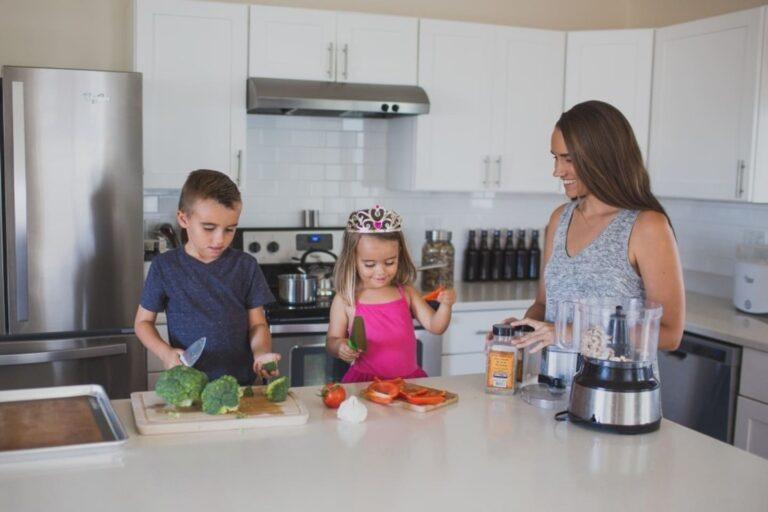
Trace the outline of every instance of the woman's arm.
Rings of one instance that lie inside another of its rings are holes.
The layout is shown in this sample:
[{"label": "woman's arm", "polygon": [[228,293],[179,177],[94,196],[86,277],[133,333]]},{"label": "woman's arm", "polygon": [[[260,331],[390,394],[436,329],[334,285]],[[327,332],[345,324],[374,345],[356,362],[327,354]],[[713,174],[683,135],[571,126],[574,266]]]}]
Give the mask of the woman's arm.
[{"label": "woman's arm", "polygon": [[272,353],[271,336],[263,307],[259,307],[248,310],[249,326],[249,338],[251,350],[254,356],[254,371],[259,377],[266,378],[274,377],[278,375],[278,371],[269,372],[262,370],[262,366],[268,362],[280,360],[280,355]]},{"label": "woman's arm", "polygon": [[659,338],[659,349],[669,351],[677,349],[682,337],[685,319],[685,296],[681,264],[674,234],[667,219],[663,214],[652,211],[642,211],[638,217],[630,237],[629,250],[630,261],[637,270],[642,279],[645,288],[647,300],[660,303],[663,308]]},{"label": "woman's arm", "polygon": [[346,304],[340,295],[336,295],[333,300],[330,311],[330,317],[326,343],[326,351],[333,357],[341,359],[348,363],[352,363],[361,353],[350,348],[347,343],[348,339],[349,319]]},{"label": "woman's arm", "polygon": [[437,310],[434,310],[412,286],[407,286],[404,291],[409,295],[411,311],[424,328],[429,332],[437,335],[443,334],[448,327],[451,319],[452,307],[456,299],[456,292],[452,289],[444,290],[438,295],[437,300],[440,304]]},{"label": "woman's arm", "polygon": [[165,369],[169,369],[173,367],[181,364],[180,357],[183,353],[183,350],[172,347],[161,338],[158,332],[155,324],[157,313],[148,310],[139,306],[135,317],[134,328],[136,335],[145,347],[162,361]]}]

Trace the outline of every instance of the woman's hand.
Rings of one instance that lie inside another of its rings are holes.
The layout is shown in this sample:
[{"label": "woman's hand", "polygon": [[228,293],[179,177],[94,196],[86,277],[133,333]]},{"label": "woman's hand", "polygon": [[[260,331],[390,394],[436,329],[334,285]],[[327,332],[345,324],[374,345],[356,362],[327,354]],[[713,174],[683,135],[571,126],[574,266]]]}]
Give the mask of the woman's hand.
[{"label": "woman's hand", "polygon": [[270,362],[274,362],[277,363],[282,357],[276,353],[266,353],[254,357],[253,371],[257,376],[263,379],[267,379],[279,376],[279,369],[271,372],[263,369],[263,366]]},{"label": "woman's hand", "polygon": [[338,353],[338,357],[342,360],[352,365],[356,359],[360,356],[361,352],[357,350],[350,348],[348,344],[348,340],[343,340],[339,346]]},{"label": "woman's hand", "polygon": [[439,293],[437,298],[437,302],[443,305],[450,307],[456,302],[456,293],[454,289],[446,289]]},{"label": "woman's hand", "polygon": [[168,370],[174,367],[182,364],[180,357],[184,352],[184,350],[168,346],[168,350],[166,351],[161,359],[165,370]]},{"label": "woman's hand", "polygon": [[554,343],[554,335],[555,331],[553,323],[530,319],[531,318],[525,318],[521,320],[511,322],[510,325],[514,327],[522,325],[527,325],[534,328],[534,332],[530,332],[519,338],[513,341],[517,348],[522,348],[533,347],[529,349],[531,353],[535,353]]}]

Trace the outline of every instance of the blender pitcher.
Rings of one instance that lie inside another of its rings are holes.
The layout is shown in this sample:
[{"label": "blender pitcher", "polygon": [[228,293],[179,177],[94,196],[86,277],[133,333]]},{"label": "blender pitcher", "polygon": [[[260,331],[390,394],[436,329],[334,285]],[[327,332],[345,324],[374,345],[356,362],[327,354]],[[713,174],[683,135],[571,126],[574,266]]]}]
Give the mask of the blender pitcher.
[{"label": "blender pitcher", "polygon": [[556,304],[554,343],[540,351],[534,352],[526,349],[524,353],[522,396],[525,401],[540,408],[552,409],[557,407],[562,408],[566,405],[569,395],[572,382],[579,365],[579,319],[577,303],[569,301],[563,301]]}]

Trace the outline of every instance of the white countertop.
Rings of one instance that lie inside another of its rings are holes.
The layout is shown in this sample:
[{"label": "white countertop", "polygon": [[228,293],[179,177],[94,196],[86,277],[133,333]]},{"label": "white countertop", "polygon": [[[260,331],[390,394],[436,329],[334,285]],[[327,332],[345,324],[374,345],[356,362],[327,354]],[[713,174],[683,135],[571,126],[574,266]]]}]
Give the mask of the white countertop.
[{"label": "white countertop", "polygon": [[518,398],[484,394],[481,375],[426,379],[428,383],[460,393],[459,404],[425,414],[368,404],[369,419],[361,425],[347,425],[336,420],[334,411],[323,408],[315,387],[294,389],[310,410],[310,421],[304,426],[210,433],[140,437],[136,432],[128,400],[115,401],[115,407],[131,437],[125,446],[111,456],[94,456],[78,461],[0,465],[0,510],[18,512],[49,510],[82,512],[193,511],[270,510],[354,511],[541,510],[608,510],[699,511],[731,509],[766,512],[768,503],[768,461],[664,420],[658,432],[637,436],[600,433],[572,424],[554,422],[552,412],[533,408]]}]

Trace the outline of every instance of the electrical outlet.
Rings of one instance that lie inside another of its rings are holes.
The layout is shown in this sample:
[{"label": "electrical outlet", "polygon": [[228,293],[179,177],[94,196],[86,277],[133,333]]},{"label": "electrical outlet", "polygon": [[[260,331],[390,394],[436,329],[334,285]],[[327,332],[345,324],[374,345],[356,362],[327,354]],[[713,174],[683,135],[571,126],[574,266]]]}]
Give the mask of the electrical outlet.
[{"label": "electrical outlet", "polygon": [[761,230],[744,230],[742,240],[745,245],[765,245],[766,241],[765,232]]}]

